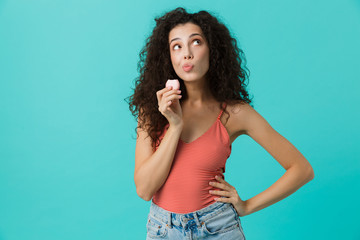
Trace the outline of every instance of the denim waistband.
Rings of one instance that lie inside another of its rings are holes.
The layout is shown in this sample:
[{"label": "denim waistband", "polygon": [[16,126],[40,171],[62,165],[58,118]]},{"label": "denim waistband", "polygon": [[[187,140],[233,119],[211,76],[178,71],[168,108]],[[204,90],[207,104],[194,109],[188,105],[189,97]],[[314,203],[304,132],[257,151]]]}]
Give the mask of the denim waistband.
[{"label": "denim waistband", "polygon": [[182,214],[178,213],[174,213],[166,210],[157,205],[152,201],[151,202],[150,211],[150,215],[159,221],[163,222],[171,228],[173,225],[185,227],[188,223],[193,223],[197,225],[197,226],[201,226],[205,221],[215,215],[219,214],[223,211],[230,207],[231,203],[220,202],[216,202],[206,207],[194,212]]}]

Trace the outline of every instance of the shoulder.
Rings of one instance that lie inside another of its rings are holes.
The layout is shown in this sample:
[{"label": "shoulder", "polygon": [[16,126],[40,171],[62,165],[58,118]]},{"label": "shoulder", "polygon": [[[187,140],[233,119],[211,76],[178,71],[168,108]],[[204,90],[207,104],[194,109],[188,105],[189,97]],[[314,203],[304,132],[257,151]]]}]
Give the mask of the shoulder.
[{"label": "shoulder", "polygon": [[227,112],[230,114],[227,125],[232,134],[237,136],[242,134],[251,135],[254,129],[258,129],[265,124],[265,119],[251,106],[245,102],[241,102],[243,103],[229,104],[226,107]]},{"label": "shoulder", "polygon": [[245,134],[253,139],[262,146],[269,148],[269,143],[277,143],[283,141],[281,136],[268,122],[265,118],[252,107],[249,104],[245,103],[243,104],[236,104],[229,107],[230,118],[229,119],[229,128],[235,133],[235,138],[241,134]]}]

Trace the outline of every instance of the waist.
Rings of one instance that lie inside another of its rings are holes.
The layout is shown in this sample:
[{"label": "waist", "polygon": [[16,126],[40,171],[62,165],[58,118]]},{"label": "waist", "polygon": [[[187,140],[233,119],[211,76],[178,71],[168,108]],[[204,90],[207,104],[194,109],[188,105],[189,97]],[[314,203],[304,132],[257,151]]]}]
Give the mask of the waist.
[{"label": "waist", "polygon": [[[214,195],[209,193],[209,190],[222,190],[217,188],[210,185],[209,184],[210,181],[216,181],[214,177],[212,178],[201,177],[201,174],[196,177],[187,178],[185,174],[181,177],[185,179],[172,178],[169,174],[168,179],[161,188],[157,191],[153,197],[153,202],[162,208],[166,210],[174,213],[183,214],[191,212],[197,211],[212,204],[216,202],[214,199],[220,196]],[[220,175],[223,173],[217,173]],[[217,174],[212,174],[215,176]]]}]

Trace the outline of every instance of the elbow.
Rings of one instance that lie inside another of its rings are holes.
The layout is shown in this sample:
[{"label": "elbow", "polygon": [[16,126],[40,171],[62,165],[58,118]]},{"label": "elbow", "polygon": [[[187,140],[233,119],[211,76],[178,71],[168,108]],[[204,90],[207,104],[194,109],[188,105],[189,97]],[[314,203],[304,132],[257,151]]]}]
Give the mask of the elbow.
[{"label": "elbow", "polygon": [[134,181],[135,181],[137,195],[142,199],[146,201],[150,201],[152,198],[154,194],[154,193],[151,189],[146,183],[144,186],[144,181],[140,182],[140,178],[139,180],[136,174],[134,177]]},{"label": "elbow", "polygon": [[144,191],[139,191],[141,190],[137,187],[136,189],[137,193],[138,196],[142,199],[146,201],[150,201],[152,198],[152,196],[150,196],[144,193]]},{"label": "elbow", "polygon": [[138,196],[142,199],[146,201],[148,201],[146,196],[141,192],[140,193],[139,188],[137,188],[136,191]]},{"label": "elbow", "polygon": [[306,173],[307,171],[307,174],[309,181],[314,179],[314,175],[315,176],[313,168],[310,166],[308,167]]},{"label": "elbow", "polygon": [[304,165],[300,166],[299,165],[295,166],[295,168],[298,173],[297,173],[303,180],[307,182],[313,180],[315,175],[314,172],[314,171],[311,165],[309,164]]},{"label": "elbow", "polygon": [[140,196],[143,200],[148,201],[149,201],[153,198],[150,196],[150,197],[146,195],[141,195],[143,196]]},{"label": "elbow", "polygon": [[149,201],[153,198],[151,197],[142,198],[146,201]]},{"label": "elbow", "polygon": [[149,200],[147,196],[146,193],[143,189],[145,188],[141,186],[143,185],[140,185],[139,180],[137,178],[136,171],[134,175],[134,180],[136,188],[136,192],[138,196],[142,199],[146,201],[150,201]]},{"label": "elbow", "polygon": [[315,177],[314,172],[312,168],[310,176],[310,180],[314,179],[314,175]]}]

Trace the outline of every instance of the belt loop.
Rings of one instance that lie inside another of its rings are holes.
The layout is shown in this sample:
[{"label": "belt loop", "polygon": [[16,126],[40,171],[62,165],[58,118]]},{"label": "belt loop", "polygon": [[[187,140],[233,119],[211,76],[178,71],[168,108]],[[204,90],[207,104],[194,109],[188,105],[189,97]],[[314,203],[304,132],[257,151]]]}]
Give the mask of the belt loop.
[{"label": "belt loop", "polygon": [[169,228],[172,228],[172,216],[171,212],[168,212],[168,224]]},{"label": "belt loop", "polygon": [[196,223],[198,227],[201,227],[202,223],[201,225],[200,220],[198,216],[199,215],[197,211],[195,212],[194,213],[194,218]]}]

